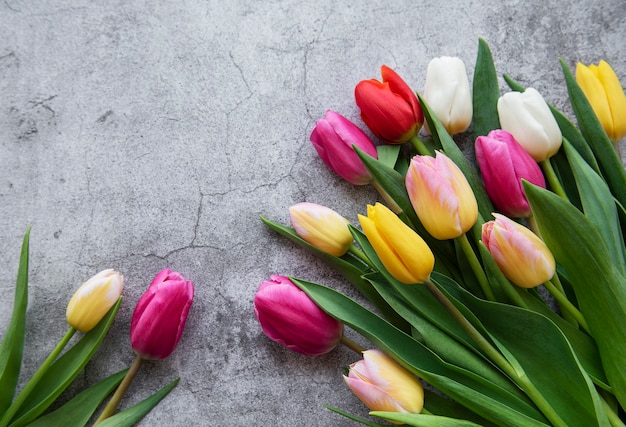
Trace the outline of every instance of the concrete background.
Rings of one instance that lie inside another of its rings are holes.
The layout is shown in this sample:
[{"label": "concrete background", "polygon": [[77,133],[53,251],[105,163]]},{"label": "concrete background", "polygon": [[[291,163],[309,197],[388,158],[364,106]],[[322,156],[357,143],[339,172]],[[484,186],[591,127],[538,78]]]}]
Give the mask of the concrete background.
[{"label": "concrete background", "polygon": [[[99,2],[3,0],[0,4],[0,267],[0,334],[8,323],[22,235],[32,225],[29,307],[23,377],[28,379],[65,332],[65,307],[76,287],[103,268],[116,268],[126,276],[123,305],[105,342],[69,394],[132,363],[128,331],[132,308],[155,274],[164,267],[179,271],[196,284],[196,298],[180,345],[168,360],[144,364],[122,407],[132,405],[178,376],[181,383],[140,425],[280,426],[356,426],[322,407],[327,403],[364,416],[368,412],[342,382],[343,368],[358,358],[344,347],[316,359],[294,354],[265,338],[253,315],[252,300],[259,283],[273,274],[287,274],[330,285],[354,297],[354,291],[329,268],[263,227],[259,214],[287,224],[287,207],[304,200],[332,207],[353,222],[378,195],[369,187],[354,188],[326,169],[307,139],[315,121],[330,107],[363,126],[353,99],[353,88],[361,79],[378,78],[381,64],[392,66],[416,90],[422,91],[428,60],[441,55],[461,56],[472,76],[479,36],[490,44],[499,74],[506,73],[541,92],[547,100],[569,112],[558,57],[574,67],[578,60],[588,63],[606,59],[626,83],[626,2],[622,0],[588,1],[412,1],[368,2],[268,0],[258,1]],[[460,135],[458,143],[471,144],[467,135]]]}]

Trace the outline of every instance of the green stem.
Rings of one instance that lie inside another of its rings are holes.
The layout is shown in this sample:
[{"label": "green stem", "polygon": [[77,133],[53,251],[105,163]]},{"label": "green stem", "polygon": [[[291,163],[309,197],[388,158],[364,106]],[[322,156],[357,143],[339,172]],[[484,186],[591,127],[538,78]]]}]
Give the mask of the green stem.
[{"label": "green stem", "polygon": [[94,425],[99,424],[107,418],[114,414],[137,373],[143,361],[141,357],[137,355],[127,373],[101,414],[95,422]]},{"label": "green stem", "polygon": [[541,167],[552,191],[564,199],[569,201],[569,200],[563,188],[560,183],[552,166],[549,159],[547,159],[540,162]]},{"label": "green stem", "polygon": [[[568,321],[574,325],[578,327],[579,323],[576,317],[571,314],[566,308],[562,307],[560,303],[557,301],[558,306],[564,319]],[[552,284],[558,289],[563,296],[567,299],[567,294],[566,294],[559,277],[558,272],[555,272],[554,276],[551,280]]]},{"label": "green stem", "polygon": [[614,396],[610,394],[604,390],[600,390],[599,393],[600,394],[601,402],[609,420],[609,423],[614,427],[626,427],[626,425],[620,418],[616,410],[616,405],[612,405],[607,399],[614,400]]},{"label": "green stem", "polygon": [[56,359],[75,333],[77,329],[70,327],[65,335],[42,364],[16,398],[4,414],[0,420],[0,427],[6,427],[10,422],[21,406],[30,394],[35,388],[41,379],[46,373],[49,368]]},{"label": "green stem", "polygon": [[465,233],[460,236],[457,239],[470,264],[471,268],[479,282],[482,290],[486,298],[491,301],[497,301],[484,271],[475,253],[470,244],[466,234]]},{"label": "green stem", "polygon": [[373,265],[364,253],[353,244],[352,244],[348,250],[348,252],[352,254],[356,257],[362,261],[371,268],[375,268]]},{"label": "green stem", "polygon": [[500,352],[481,334],[461,312],[432,282],[429,278],[423,283],[431,293],[442,305],[486,355],[525,392],[554,426],[559,427],[568,427],[565,423],[535,386],[528,378],[525,372],[520,372],[512,366]]},{"label": "green stem", "polygon": [[569,313],[587,333],[591,334],[587,323],[585,318],[581,312],[568,300],[565,294],[554,285],[551,281],[544,282],[544,287],[550,292],[557,302],[561,308]]},{"label": "green stem", "polygon": [[421,139],[416,134],[409,141],[420,155],[427,155],[432,157],[433,155],[432,151],[431,151]]},{"label": "green stem", "polygon": [[344,335],[342,335],[340,342],[347,347],[355,352],[360,356],[366,349]]},{"label": "green stem", "polygon": [[516,288],[511,282],[507,280],[502,280],[502,287],[508,297],[512,303],[519,307],[523,308],[528,309],[528,307],[519,293],[519,288]]}]

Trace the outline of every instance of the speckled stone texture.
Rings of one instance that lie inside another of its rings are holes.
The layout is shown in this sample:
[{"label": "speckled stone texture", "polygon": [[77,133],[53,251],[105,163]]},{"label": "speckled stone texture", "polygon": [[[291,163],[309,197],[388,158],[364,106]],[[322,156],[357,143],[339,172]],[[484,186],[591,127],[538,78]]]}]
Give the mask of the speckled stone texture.
[{"label": "speckled stone texture", "polygon": [[[357,358],[350,350],[340,347],[324,357],[309,358],[289,351],[265,338],[253,314],[252,300],[259,283],[273,274],[288,274],[329,285],[357,298],[356,292],[329,267],[263,227],[259,215],[287,224],[289,206],[304,200],[330,206],[354,222],[378,196],[371,187],[353,187],[326,169],[307,139],[315,121],[331,108],[363,126],[352,94],[361,79],[378,78],[381,64],[392,66],[415,90],[422,91],[428,60],[439,55],[460,56],[472,75],[480,36],[490,44],[500,76],[505,73],[541,92],[548,101],[570,113],[558,57],[573,67],[578,60],[588,63],[606,59],[626,83],[626,4],[623,0],[587,1],[366,1],[238,1],[116,2],[3,0],[0,4],[0,266],[0,334],[9,322],[22,234],[32,225],[29,310],[22,379],[30,376],[66,331],[65,307],[73,291],[85,280],[104,268],[115,268],[125,275],[124,301],[109,335],[69,393],[129,365],[133,359],[128,333],[132,308],[157,271],[169,266],[196,283],[196,297],[182,341],[168,360],[144,364],[122,407],[128,407],[179,376],[179,386],[139,424],[143,426],[348,426],[357,425],[323,408],[326,403],[365,416],[367,410],[342,382],[343,369]],[[457,138],[467,149],[472,142],[467,134]],[[367,344],[351,330],[347,335]]]}]

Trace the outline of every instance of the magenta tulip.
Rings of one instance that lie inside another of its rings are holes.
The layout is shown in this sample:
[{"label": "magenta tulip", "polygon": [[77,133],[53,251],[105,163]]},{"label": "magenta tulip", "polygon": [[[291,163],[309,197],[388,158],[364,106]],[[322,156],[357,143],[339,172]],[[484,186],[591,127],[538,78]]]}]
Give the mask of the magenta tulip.
[{"label": "magenta tulip", "polygon": [[254,310],[264,332],[268,337],[294,351],[311,356],[324,354],[330,352],[340,341],[343,334],[343,325],[320,309],[307,295],[285,276],[272,275],[268,281],[262,282],[254,299]]},{"label": "magenta tulip", "polygon": [[328,110],[322,119],[317,121],[310,136],[310,140],[321,158],[330,169],[347,181],[355,185],[363,185],[372,182],[372,177],[357,155],[353,148],[355,146],[372,157],[377,158],[376,147],[369,137],[359,128],[350,121],[334,111]]},{"label": "magenta tulip", "polygon": [[538,164],[515,139],[509,132],[502,130],[493,130],[488,135],[478,137],[475,144],[476,159],[481,172],[487,193],[497,209],[508,216],[520,218],[530,216],[530,207],[523,190],[522,179],[526,180],[542,188],[546,187],[545,179]]},{"label": "magenta tulip", "polygon": [[192,282],[187,280],[179,273],[165,269],[158,273],[146,291],[139,300],[133,312],[130,331],[132,348],[139,357],[149,360],[158,360],[166,358],[173,352],[181,337],[194,296],[194,287]]}]

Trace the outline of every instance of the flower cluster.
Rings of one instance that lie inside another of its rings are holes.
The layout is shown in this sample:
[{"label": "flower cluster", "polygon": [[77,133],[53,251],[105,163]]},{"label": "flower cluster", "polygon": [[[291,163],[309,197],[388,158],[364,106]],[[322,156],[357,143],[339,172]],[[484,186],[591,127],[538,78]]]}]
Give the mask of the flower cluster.
[{"label": "flower cluster", "polygon": [[[330,110],[315,124],[310,140],[328,168],[354,185],[373,184],[383,200],[367,206],[366,215],[358,214],[360,229],[328,207],[306,202],[290,207],[291,228],[262,218],[271,229],[313,251],[342,273],[374,307],[374,311],[328,287],[295,278],[274,276],[260,287],[254,301],[256,315],[267,336],[297,352],[309,355],[327,354],[341,342],[363,356],[343,376],[347,385],[371,410],[370,414],[393,423],[415,425],[624,426],[626,402],[626,254],[623,231],[626,227],[626,173],[614,144],[626,134],[626,96],[613,70],[604,60],[596,67],[579,64],[575,75],[561,62],[576,125],[544,100],[539,92],[504,76],[512,91],[501,94],[489,45],[480,39],[472,90],[461,58],[438,57],[429,62],[423,96],[415,92],[392,68],[381,66],[382,81],[365,79],[355,86],[355,99],[363,120],[378,143],[348,119]],[[465,157],[452,136],[467,131],[472,124],[475,163]],[[344,325],[357,332],[375,348],[367,350],[346,338]],[[371,421],[331,408],[340,414],[372,426]]]},{"label": "flower cluster", "polygon": [[[0,426],[38,426],[61,425],[83,426],[88,424],[102,402],[113,390],[117,389],[94,423],[104,426],[131,426],[144,416],[166,395],[176,386],[178,379],[174,381],[143,401],[116,414],[117,407],[137,372],[143,360],[160,360],[170,355],[180,340],[193,299],[194,289],[192,282],[187,280],[179,273],[164,268],[154,279],[147,290],[140,298],[133,312],[130,329],[131,346],[137,356],[131,367],[110,376],[89,387],[61,406],[50,412],[45,412],[55,400],[70,384],[90,360],[110,328],[121,303],[124,278],[120,273],[112,269],[103,270],[82,284],[74,293],[67,306],[66,317],[69,328],[66,334],[32,377],[13,399],[18,381],[24,342],[28,285],[28,254],[30,229],[24,237],[17,281],[13,315],[0,347]],[[61,354],[77,331],[84,334],[74,345]]]}]

